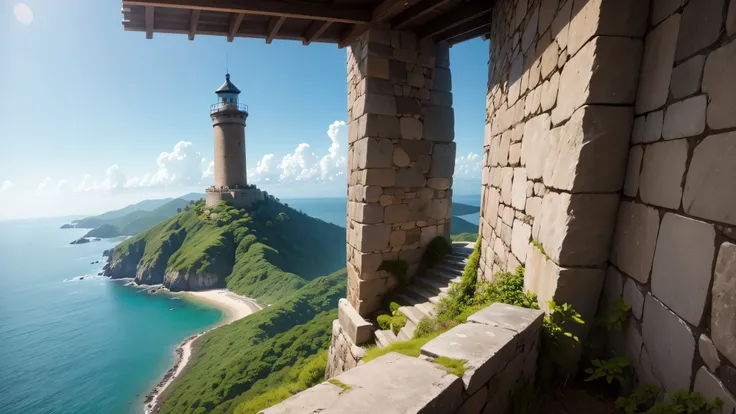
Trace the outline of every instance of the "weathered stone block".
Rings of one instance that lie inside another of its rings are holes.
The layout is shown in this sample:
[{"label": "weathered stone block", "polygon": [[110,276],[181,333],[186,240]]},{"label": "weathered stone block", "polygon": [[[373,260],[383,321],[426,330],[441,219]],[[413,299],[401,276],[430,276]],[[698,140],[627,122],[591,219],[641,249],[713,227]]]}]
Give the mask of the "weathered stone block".
[{"label": "weathered stone block", "polygon": [[674,68],[671,77],[670,91],[675,99],[679,99],[694,94],[700,90],[701,81],[705,59],[705,55],[697,55]]},{"label": "weathered stone block", "polygon": [[631,138],[631,144],[638,144],[643,142],[644,129],[646,120],[646,116],[642,115],[634,118],[634,121],[632,129]]},{"label": "weathered stone block", "polygon": [[427,187],[438,190],[447,190],[451,187],[452,179],[444,178],[429,178],[427,181]]},{"label": "weathered stone block", "polygon": [[453,103],[453,97],[452,93],[448,92],[441,91],[435,90],[431,91],[430,103],[432,106],[447,107],[452,107]]},{"label": "weathered stone block", "polygon": [[736,244],[726,242],[720,246],[715,268],[712,292],[711,323],[710,328],[713,341],[718,350],[732,363],[736,363],[736,313],[733,306],[736,302]]},{"label": "weathered stone block", "polygon": [[552,23],[550,28],[552,36],[557,43],[560,49],[566,49],[568,44],[571,12],[572,4],[573,2],[568,0],[564,2],[563,6],[559,10]]},{"label": "weathered stone block", "polygon": [[682,318],[694,325],[699,324],[703,311],[711,278],[711,267],[713,262],[715,231],[712,225],[674,214],[669,213],[664,216],[661,225],[654,259],[652,275],[652,291],[655,296]]},{"label": "weathered stone block", "polygon": [[393,155],[393,162],[395,166],[402,167],[408,167],[411,161],[407,153],[401,148],[396,147],[398,148],[394,148]]},{"label": "weathered stone block", "polygon": [[450,358],[467,361],[465,365],[466,370],[462,378],[466,392],[470,394],[474,393],[484,385],[512,359],[516,350],[516,342],[515,333],[509,330],[478,323],[467,323],[456,326],[425,344],[421,349],[421,354],[433,358],[444,356]]},{"label": "weathered stone block", "polygon": [[511,203],[513,207],[519,210],[523,211],[526,203],[526,197],[527,179],[526,172],[524,168],[513,168],[513,179],[511,191]]},{"label": "weathered stone block", "polygon": [[392,96],[375,94],[371,93],[366,93],[358,98],[353,108],[353,113],[355,117],[359,117],[365,114],[388,115],[396,115],[396,99]]},{"label": "weathered stone block", "polygon": [[408,139],[422,139],[422,129],[423,131],[422,123],[420,120],[410,117],[401,117],[399,121],[400,127],[400,132],[401,138]]},{"label": "weathered stone block", "polygon": [[680,319],[649,293],[645,300],[643,322],[642,328],[644,343],[649,352],[654,373],[662,381],[664,388],[667,392],[672,392],[681,388],[688,389],[692,376],[692,363],[695,352],[695,343],[692,332],[685,322]]},{"label": "weathered stone block", "polygon": [[363,75],[367,77],[374,77],[382,79],[389,79],[389,60],[385,58],[381,58],[374,56],[372,56],[365,59],[364,63],[365,69]]},{"label": "weathered stone block", "polygon": [[430,177],[451,178],[454,172],[456,148],[456,144],[452,142],[447,144],[434,144],[432,151],[432,158],[430,171],[428,176]]},{"label": "weathered stone block", "polygon": [[641,291],[637,287],[635,282],[630,278],[626,278],[623,288],[623,299],[625,303],[631,306],[631,313],[637,320],[641,320],[642,314],[643,313],[644,297]]},{"label": "weathered stone block", "polygon": [[732,413],[736,407],[736,399],[726,388],[722,382],[718,379],[704,367],[701,367],[696,374],[693,390],[695,392],[700,393],[705,400],[710,402],[717,398],[721,401],[721,409],[716,411],[722,413]]},{"label": "weathered stone block", "polygon": [[736,39],[710,53],[707,58],[704,71],[702,89],[708,96],[707,122],[709,127],[713,129],[729,128],[736,126],[736,119],[733,115],[733,109],[736,104],[736,79],[729,75],[731,69],[736,66]]},{"label": "weathered stone block", "polygon": [[538,22],[538,33],[544,33],[550,25],[555,15],[558,8],[558,4],[559,0],[542,0],[540,7]]},{"label": "weathered stone block", "polygon": [[697,135],[701,133],[705,130],[707,98],[705,94],[701,94],[676,103],[671,104],[667,109],[662,132],[664,139],[673,139]]},{"label": "weathered stone block", "polygon": [[393,146],[390,139],[378,138],[364,138],[355,142],[354,147],[354,157],[358,162],[359,169],[374,168],[390,168],[393,163]]},{"label": "weathered stone block", "polygon": [[[642,48],[641,41],[629,38],[611,37],[596,37],[588,43],[575,55],[567,62],[562,71],[557,99],[557,105],[552,112],[552,121],[554,125],[558,125],[570,117],[576,109],[585,104],[622,104],[633,103],[636,96],[637,84]],[[665,86],[669,87],[669,77]]]},{"label": "weathered stone block", "polygon": [[637,0],[625,0],[612,3],[602,0],[591,0],[587,1],[575,1],[573,5],[568,44],[569,53],[573,55],[590,39],[596,35],[636,37],[643,35],[646,29],[648,5]]},{"label": "weathered stone block", "polygon": [[700,217],[731,224],[736,226],[736,188],[733,184],[733,180],[736,175],[736,131],[722,134],[708,136],[695,148],[687,175],[683,199],[683,207],[686,213]]},{"label": "weathered stone block", "polygon": [[695,52],[712,44],[717,41],[721,32],[724,6],[724,0],[699,0],[688,3],[683,10],[682,17],[677,44],[675,59],[680,60],[689,56]]},{"label": "weathered stone block", "polygon": [[[528,250],[524,282],[524,290],[537,293],[540,306],[545,312],[550,312],[546,302],[551,300],[558,304],[568,303],[581,314],[584,321],[594,321],[596,310],[604,279],[604,271],[599,269],[585,268],[568,268],[559,266],[549,259],[534,246],[530,245]],[[577,333],[587,332],[590,323],[582,326],[577,326],[570,329]],[[584,341],[586,335],[582,335],[579,340]]]},{"label": "weathered stone block", "polygon": [[660,139],[662,135],[662,131],[663,121],[664,115],[662,110],[659,111],[651,112],[646,116],[646,120],[644,126],[642,138],[642,143],[649,143],[654,142]]},{"label": "weathered stone block", "polygon": [[675,140],[675,141],[655,143],[647,147],[644,154],[639,188],[642,200],[648,203],[669,208],[675,210],[679,208],[682,195],[682,179],[685,172],[688,149],[688,144],[686,140]]},{"label": "weathered stone block", "polygon": [[451,73],[449,69],[440,68],[436,68],[434,72],[434,89],[439,91],[446,92],[451,92],[452,90]]},{"label": "weathered stone block", "polygon": [[352,219],[358,222],[368,224],[380,223],[383,219],[383,207],[377,203],[371,203],[349,202],[348,205],[348,216]]},{"label": "weathered stone block", "polygon": [[353,223],[355,235],[355,239],[352,245],[357,249],[363,252],[371,252],[383,250],[388,246],[389,238],[391,230],[391,226],[387,224],[369,224]]},{"label": "weathered stone block", "polygon": [[546,143],[549,138],[548,136],[550,129],[550,117],[546,114],[542,114],[527,121],[523,127],[523,135],[521,160],[522,164],[526,166],[527,175],[529,179],[537,179],[542,178],[546,157],[548,156]]},{"label": "weathered stone block", "polygon": [[426,184],[426,179],[422,171],[416,168],[399,168],[396,176],[395,187],[424,187]]},{"label": "weathered stone block", "polygon": [[431,106],[428,107],[424,122],[423,132],[425,140],[447,142],[454,140],[454,113],[452,107]]},{"label": "weathered stone block", "polygon": [[617,192],[622,188],[626,167],[626,155],[629,149],[629,136],[633,119],[633,115],[629,107],[585,106],[575,112],[568,123],[558,132],[547,136],[548,146],[545,152],[544,182],[546,186],[574,192]]},{"label": "weathered stone block", "polygon": [[635,112],[639,114],[651,111],[660,107],[665,104],[667,98],[674,60],[676,43],[680,24],[680,15],[676,14],[671,16],[650,32],[646,37],[643,57],[635,107]]},{"label": "weathered stone block", "polygon": [[395,204],[393,205],[389,205],[385,207],[384,216],[384,222],[388,224],[389,223],[399,223],[407,221],[408,209],[408,204]]},{"label": "weathered stone block", "polygon": [[477,391],[465,401],[455,414],[478,414],[482,411],[484,406],[485,406],[488,394],[488,387],[484,386]]},{"label": "weathered stone block", "polygon": [[560,77],[558,72],[555,72],[549,80],[545,81],[542,86],[541,95],[541,105],[542,111],[547,111],[554,107],[557,98],[559,85],[559,81]]},{"label": "weathered stone block", "polygon": [[629,152],[628,162],[623,191],[624,195],[631,197],[635,197],[638,191],[639,185],[639,176],[643,153],[642,145],[634,145]]},{"label": "weathered stone block", "polygon": [[338,303],[338,320],[343,330],[354,344],[359,345],[366,343],[372,338],[373,330],[372,324],[362,318],[358,313],[345,298],[341,298]]},{"label": "weathered stone block", "polygon": [[648,282],[656,245],[657,236],[659,228],[659,214],[655,209],[633,202],[622,202],[619,208],[616,229],[614,235],[610,259],[618,268],[641,283]]},{"label": "weathered stone block", "polygon": [[610,300],[614,300],[617,298],[622,296],[623,286],[623,277],[619,271],[613,266],[609,265],[606,269],[604,284],[603,289],[603,293],[606,299]]},{"label": "weathered stone block", "polygon": [[512,252],[521,263],[524,263],[526,259],[532,227],[529,225],[517,219],[514,220],[512,229],[511,248]]},{"label": "weathered stone block", "polygon": [[535,333],[541,328],[544,316],[544,312],[540,310],[523,308],[516,306],[500,303],[495,303],[470,316],[467,320],[468,322],[484,324],[509,330],[518,333]]},{"label": "weathered stone block", "polygon": [[396,179],[396,171],[393,169],[388,169],[368,168],[370,169],[361,170],[360,173],[361,174],[360,183],[365,185],[372,186],[389,187],[394,186]]},{"label": "weathered stone block", "polygon": [[656,25],[660,22],[674,13],[682,4],[682,0],[653,0],[652,3],[650,17],[650,22],[652,26]]},{"label": "weathered stone block", "polygon": [[710,371],[715,372],[721,364],[720,357],[716,348],[712,341],[705,334],[701,334],[698,341],[698,347],[699,353],[704,362]]},{"label": "weathered stone block", "polygon": [[538,241],[544,245],[545,251],[550,258],[562,266],[590,266],[602,264],[607,260],[609,254],[611,235],[613,234],[619,199],[618,194],[586,194],[572,195],[568,193],[561,193],[549,192],[544,197],[539,220],[540,226]]}]

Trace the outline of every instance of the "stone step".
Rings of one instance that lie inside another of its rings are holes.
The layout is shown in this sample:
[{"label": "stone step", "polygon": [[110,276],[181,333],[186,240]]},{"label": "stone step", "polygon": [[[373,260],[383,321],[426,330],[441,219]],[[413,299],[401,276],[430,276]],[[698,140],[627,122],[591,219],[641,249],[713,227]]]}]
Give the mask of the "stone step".
[{"label": "stone step", "polygon": [[403,292],[399,292],[401,293],[396,294],[397,302],[403,306],[412,306],[418,303],[420,303],[420,301],[410,295]]},{"label": "stone step", "polygon": [[464,270],[467,264],[467,261],[455,261],[447,260],[447,259],[436,265],[439,266],[443,266],[443,267],[451,269]]},{"label": "stone step", "polygon": [[449,286],[450,283],[456,283],[460,281],[462,275],[455,274],[451,274],[439,271],[435,269],[430,269],[426,272],[425,277],[432,278],[440,282]]},{"label": "stone step", "polygon": [[424,302],[426,303],[420,303],[414,306],[417,309],[425,316],[430,318],[434,318],[436,316],[435,305],[429,302]]},{"label": "stone step", "polygon": [[382,348],[389,345],[391,343],[397,341],[396,335],[390,330],[376,330],[374,334],[378,348]]},{"label": "stone step", "polygon": [[405,287],[407,291],[415,296],[418,296],[420,299],[427,300],[433,303],[438,303],[439,299],[437,295],[417,285],[412,284]]},{"label": "stone step", "polygon": [[464,268],[453,267],[448,265],[444,263],[440,263],[435,266],[431,269],[446,273],[452,274],[458,276],[462,275]]},{"label": "stone step", "polygon": [[421,319],[425,316],[420,310],[413,306],[403,306],[399,308],[399,312],[406,316],[408,320],[417,325]]},{"label": "stone step", "polygon": [[412,339],[413,337],[414,332],[415,328],[414,326],[410,327],[408,325],[400,329],[399,333],[397,336],[397,340],[402,341],[406,341]]},{"label": "stone step", "polygon": [[420,276],[414,279],[414,283],[426,289],[426,290],[435,294],[442,293],[447,291],[448,283],[444,283],[437,280],[433,278]]}]

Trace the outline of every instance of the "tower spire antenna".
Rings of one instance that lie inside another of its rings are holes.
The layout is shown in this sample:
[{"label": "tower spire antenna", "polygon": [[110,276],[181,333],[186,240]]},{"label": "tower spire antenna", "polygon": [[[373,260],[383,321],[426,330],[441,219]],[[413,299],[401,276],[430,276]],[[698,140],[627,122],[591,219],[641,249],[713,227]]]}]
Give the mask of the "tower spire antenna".
[{"label": "tower spire antenna", "polygon": [[226,52],[226,74],[229,74],[229,59],[228,52]]}]

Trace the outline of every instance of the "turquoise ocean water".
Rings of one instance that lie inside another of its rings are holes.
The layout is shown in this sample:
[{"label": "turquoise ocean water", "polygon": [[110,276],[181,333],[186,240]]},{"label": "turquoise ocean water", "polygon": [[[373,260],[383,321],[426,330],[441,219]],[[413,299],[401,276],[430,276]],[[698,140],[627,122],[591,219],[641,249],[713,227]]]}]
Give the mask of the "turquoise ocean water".
[{"label": "turquoise ocean water", "polygon": [[142,412],[142,399],[173,364],[175,346],[188,336],[201,331],[224,317],[218,310],[164,295],[151,295],[117,281],[112,281],[95,276],[103,265],[90,262],[101,260],[102,251],[113,246],[116,242],[102,241],[79,245],[68,245],[70,241],[82,236],[86,230],[60,230],[63,219],[0,221],[0,414],[39,414],[56,413],[125,414]]},{"label": "turquoise ocean water", "polygon": [[[173,350],[183,339],[212,325],[224,317],[220,311],[203,305],[173,298],[169,295],[151,295],[135,287],[124,286],[125,282],[113,281],[96,276],[103,264],[102,252],[118,242],[107,240],[80,245],[69,245],[70,241],[81,237],[87,230],[58,228],[70,219],[38,219],[34,220],[0,221],[0,414],[45,414],[49,413],[92,414],[128,414],[141,412],[143,398],[173,364]],[[322,220],[345,226],[346,198],[282,200],[291,206]],[[480,196],[455,196],[453,201],[479,206]],[[477,225],[479,219],[476,214],[462,217]]]}]

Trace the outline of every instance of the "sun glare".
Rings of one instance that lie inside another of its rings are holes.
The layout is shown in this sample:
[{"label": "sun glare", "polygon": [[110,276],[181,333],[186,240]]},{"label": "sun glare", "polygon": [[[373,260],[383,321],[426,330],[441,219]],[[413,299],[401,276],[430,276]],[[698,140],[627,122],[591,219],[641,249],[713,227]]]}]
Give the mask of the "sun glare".
[{"label": "sun glare", "polygon": [[14,13],[17,20],[22,23],[28,25],[32,23],[33,19],[33,13],[31,9],[25,3],[20,3],[14,6]]}]

